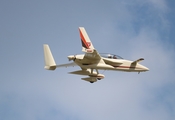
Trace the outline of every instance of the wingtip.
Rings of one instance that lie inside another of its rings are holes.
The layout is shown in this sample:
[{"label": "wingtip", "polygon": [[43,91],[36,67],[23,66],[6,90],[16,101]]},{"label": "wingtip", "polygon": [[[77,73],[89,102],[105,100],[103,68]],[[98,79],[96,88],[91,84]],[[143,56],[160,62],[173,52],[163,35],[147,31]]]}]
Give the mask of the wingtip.
[{"label": "wingtip", "polygon": [[144,58],[140,58],[140,60],[144,60]]},{"label": "wingtip", "polygon": [[85,28],[83,27],[79,27],[79,29]]}]

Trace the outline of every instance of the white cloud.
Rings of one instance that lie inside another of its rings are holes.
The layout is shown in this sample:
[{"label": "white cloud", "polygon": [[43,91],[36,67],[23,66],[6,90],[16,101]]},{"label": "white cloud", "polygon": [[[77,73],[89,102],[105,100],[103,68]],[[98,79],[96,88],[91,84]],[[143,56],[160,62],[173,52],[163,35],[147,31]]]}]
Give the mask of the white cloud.
[{"label": "white cloud", "polygon": [[147,1],[151,4],[157,9],[164,13],[167,12],[168,8],[167,5],[166,0],[149,0]]}]

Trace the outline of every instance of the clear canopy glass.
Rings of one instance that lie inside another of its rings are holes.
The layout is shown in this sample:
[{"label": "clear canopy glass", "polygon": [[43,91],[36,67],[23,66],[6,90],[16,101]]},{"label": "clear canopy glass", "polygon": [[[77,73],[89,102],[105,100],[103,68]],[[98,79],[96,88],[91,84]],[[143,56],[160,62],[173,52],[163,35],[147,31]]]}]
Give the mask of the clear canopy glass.
[{"label": "clear canopy glass", "polygon": [[108,53],[99,53],[101,57],[113,59],[123,59],[123,58],[117,55]]}]

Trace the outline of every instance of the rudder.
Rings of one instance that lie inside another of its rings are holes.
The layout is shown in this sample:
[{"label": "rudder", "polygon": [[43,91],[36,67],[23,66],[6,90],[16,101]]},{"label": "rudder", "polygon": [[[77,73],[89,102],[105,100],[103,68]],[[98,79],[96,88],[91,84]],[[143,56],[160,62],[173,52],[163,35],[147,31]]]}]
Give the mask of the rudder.
[{"label": "rudder", "polygon": [[49,45],[45,44],[43,45],[44,51],[44,55],[45,63],[45,67],[44,68],[48,70],[55,70],[56,68],[56,64],[51,52],[50,47],[49,49]]}]

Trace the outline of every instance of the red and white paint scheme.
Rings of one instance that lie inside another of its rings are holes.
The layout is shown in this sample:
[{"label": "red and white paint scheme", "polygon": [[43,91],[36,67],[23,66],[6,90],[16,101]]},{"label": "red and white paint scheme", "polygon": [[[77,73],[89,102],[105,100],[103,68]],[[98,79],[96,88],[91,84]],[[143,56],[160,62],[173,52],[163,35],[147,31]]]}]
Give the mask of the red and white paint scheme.
[{"label": "red and white paint scheme", "polygon": [[138,72],[138,73],[147,71],[150,70],[146,67],[138,63],[143,60],[145,59],[141,58],[137,60],[134,61],[126,60],[121,57],[120,56],[108,53],[98,53],[98,52],[94,47],[84,28],[83,27],[79,27],[79,31],[82,45],[82,50],[84,53],[85,54],[73,55],[69,55],[68,58],[69,61],[73,61],[73,62],[66,64],[56,65],[55,61],[50,50],[49,46],[46,44],[43,45],[44,47],[45,69],[50,70],[55,70],[56,68],[63,67],[78,66],[82,69],[81,70],[70,72],[70,74],[84,75],[89,77],[83,78],[81,79],[92,83],[102,79],[105,77],[102,73],[101,75],[98,70],[111,70],[129,72]]}]

